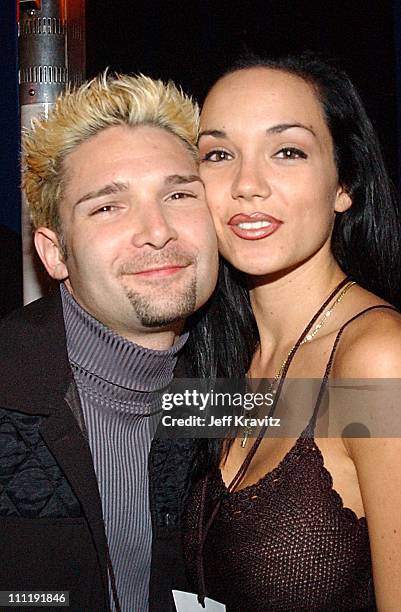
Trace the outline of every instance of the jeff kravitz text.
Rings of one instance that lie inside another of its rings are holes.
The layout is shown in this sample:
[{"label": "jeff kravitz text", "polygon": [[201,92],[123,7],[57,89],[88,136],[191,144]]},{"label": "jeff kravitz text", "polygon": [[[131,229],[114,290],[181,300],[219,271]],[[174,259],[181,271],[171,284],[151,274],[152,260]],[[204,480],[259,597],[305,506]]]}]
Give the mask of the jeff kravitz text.
[{"label": "jeff kravitz text", "polygon": [[226,415],[222,417],[216,417],[212,415],[208,418],[195,415],[191,415],[186,417],[174,417],[168,414],[162,416],[162,424],[166,427],[221,427],[225,428],[230,427],[250,428],[275,427],[280,427],[280,419],[269,416],[254,418],[244,415]]}]

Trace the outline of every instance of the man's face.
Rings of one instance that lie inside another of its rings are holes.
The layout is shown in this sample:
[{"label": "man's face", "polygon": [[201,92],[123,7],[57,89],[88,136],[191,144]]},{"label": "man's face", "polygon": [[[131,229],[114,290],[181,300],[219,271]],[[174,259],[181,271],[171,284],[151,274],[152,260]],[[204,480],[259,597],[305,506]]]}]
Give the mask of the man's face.
[{"label": "man's face", "polygon": [[50,272],[55,278],[65,279],[66,285],[77,301],[83,308],[122,336],[135,341],[143,334],[152,331],[171,329],[206,302],[215,287],[218,265],[216,237],[195,161],[179,138],[158,127],[142,126],[135,127],[115,126],[104,130],[80,145],[66,158],[64,165],[66,186],[60,208],[60,218],[67,257]]}]

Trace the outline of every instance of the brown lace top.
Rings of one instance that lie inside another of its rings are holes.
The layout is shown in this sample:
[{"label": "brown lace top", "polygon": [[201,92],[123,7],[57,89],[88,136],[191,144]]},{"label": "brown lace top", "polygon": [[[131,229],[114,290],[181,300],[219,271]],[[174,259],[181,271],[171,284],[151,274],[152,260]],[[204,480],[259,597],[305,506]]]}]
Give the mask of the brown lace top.
[{"label": "brown lace top", "polygon": [[[203,561],[207,594],[227,606],[227,612],[307,611],[376,610],[372,579],[368,531],[365,517],[358,519],[352,510],[343,507],[342,500],[332,486],[332,478],[323,465],[323,458],[313,438],[303,435],[274,470],[263,477],[258,483],[228,494],[219,471],[209,478],[205,502],[205,516],[209,517],[218,499],[223,496],[219,512],[211,526],[203,549]],[[184,526],[185,561],[189,580],[194,591],[198,592],[197,562],[200,507],[203,483],[199,482],[193,489],[187,505]]]},{"label": "brown lace top", "polygon": [[[299,438],[277,467],[251,486],[230,492],[223,482],[220,470],[194,485],[187,501],[183,527],[186,570],[193,591],[197,593],[205,591],[207,595],[226,605],[228,612],[263,612],[376,610],[371,564],[368,529],[365,517],[358,519],[352,510],[344,507],[340,496],[333,488],[332,477],[324,466],[322,455],[314,439],[314,427],[319,407],[318,402],[311,420]],[[331,359],[326,370],[327,377],[331,366]]]}]

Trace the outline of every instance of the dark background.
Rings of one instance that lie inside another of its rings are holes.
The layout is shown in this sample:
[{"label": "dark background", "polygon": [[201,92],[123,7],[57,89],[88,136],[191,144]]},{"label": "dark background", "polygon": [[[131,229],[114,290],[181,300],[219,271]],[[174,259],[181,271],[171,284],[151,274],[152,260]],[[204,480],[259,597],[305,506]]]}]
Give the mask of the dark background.
[{"label": "dark background", "polygon": [[[323,53],[347,70],[359,90],[382,143],[388,168],[394,183],[399,189],[401,170],[401,0],[322,0],[318,3],[313,0],[191,0],[178,2],[174,0],[86,0],[87,77],[92,77],[107,67],[120,72],[140,72],[166,80],[171,78],[201,101],[211,83],[241,54],[250,51],[264,55],[273,55],[304,51],[309,49]],[[19,172],[19,145],[16,18],[15,14],[16,0],[0,0],[0,182],[1,190],[0,213],[0,303],[6,297],[13,307],[20,299],[20,266],[18,236],[20,223]]]},{"label": "dark background", "polygon": [[[193,0],[86,0],[87,77],[93,76],[107,67],[121,72],[140,72],[165,79],[172,78],[201,100],[210,84],[243,52],[251,51],[264,55],[303,51],[309,49],[325,53],[347,70],[359,89],[381,140],[390,174],[396,184],[401,174],[400,147],[401,111],[401,0],[323,0],[318,3],[312,0]],[[17,50],[15,10],[16,0],[0,0],[0,167],[0,182],[2,193],[0,208],[0,223],[19,231],[19,179],[18,156],[19,140],[17,90]],[[397,131],[397,109],[399,114]]]},{"label": "dark background", "polygon": [[388,166],[394,181],[398,180],[398,167],[396,83],[396,16],[398,3],[385,0],[323,0],[318,3],[306,0],[245,0],[228,2],[224,0],[153,1],[112,2],[87,0],[87,76],[93,76],[109,65],[113,70],[125,72],[140,72],[165,79],[172,78],[201,100],[211,83],[243,52],[252,51],[263,55],[288,53],[312,49],[326,54],[347,70],[359,89],[382,142]]}]

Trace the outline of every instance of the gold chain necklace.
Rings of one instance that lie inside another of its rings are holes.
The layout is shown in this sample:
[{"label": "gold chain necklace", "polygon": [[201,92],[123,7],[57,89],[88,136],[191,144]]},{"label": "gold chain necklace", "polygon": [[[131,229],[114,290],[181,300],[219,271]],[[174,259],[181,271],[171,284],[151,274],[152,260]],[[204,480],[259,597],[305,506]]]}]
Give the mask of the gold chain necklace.
[{"label": "gold chain necklace", "polygon": [[[327,311],[324,312],[321,320],[316,325],[312,331],[308,333],[300,343],[300,345],[311,341],[319,331],[325,324],[330,317],[337,304],[341,301],[352,286],[357,283],[354,281],[349,281],[344,287]],[[289,359],[296,345],[292,346],[285,359],[276,373],[269,387],[269,393],[275,393],[275,387],[280,379]],[[249,425],[245,425],[243,429],[241,448],[245,447],[250,436],[252,435],[254,428]],[[252,378],[252,376],[248,376],[248,378]]]}]

